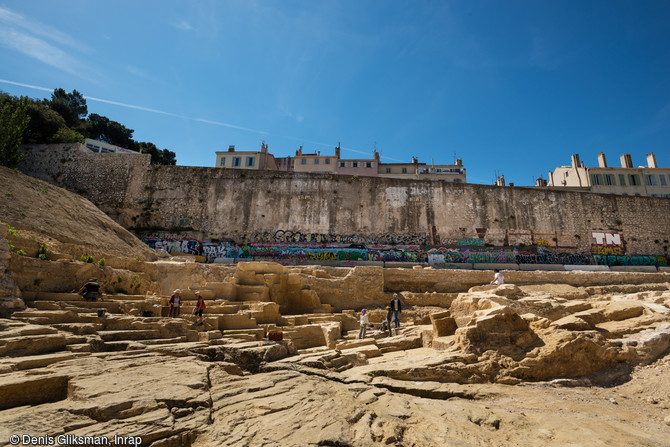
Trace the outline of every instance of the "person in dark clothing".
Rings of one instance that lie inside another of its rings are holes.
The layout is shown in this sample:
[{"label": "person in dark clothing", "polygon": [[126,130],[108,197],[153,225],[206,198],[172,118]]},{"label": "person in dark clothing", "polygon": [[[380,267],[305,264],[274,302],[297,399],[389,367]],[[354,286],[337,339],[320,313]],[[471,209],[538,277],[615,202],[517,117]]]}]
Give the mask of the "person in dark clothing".
[{"label": "person in dark clothing", "polygon": [[385,331],[383,330],[388,330],[389,337],[393,336],[392,335],[392,323],[394,316],[390,306],[386,306],[387,313],[385,319],[382,323],[380,330]]},{"label": "person in dark clothing", "polygon": [[395,327],[398,328],[400,327],[400,320],[399,315],[401,311],[401,304],[397,293],[394,293],[393,298],[390,303],[390,307],[393,312],[395,321]]},{"label": "person in dark clothing", "polygon": [[81,288],[78,293],[87,301],[96,301],[99,296],[102,301],[102,291],[101,287],[96,278],[92,278],[86,283]]}]

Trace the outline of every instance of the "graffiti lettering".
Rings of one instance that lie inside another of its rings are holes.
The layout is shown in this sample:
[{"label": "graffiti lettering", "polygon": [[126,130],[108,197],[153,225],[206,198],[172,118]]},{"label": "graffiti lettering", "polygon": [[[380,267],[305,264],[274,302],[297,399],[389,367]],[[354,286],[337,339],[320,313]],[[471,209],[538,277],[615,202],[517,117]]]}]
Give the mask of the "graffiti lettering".
[{"label": "graffiti lettering", "polygon": [[475,238],[471,238],[469,239],[459,239],[458,241],[458,245],[461,246],[483,246],[484,244],[483,239]]},{"label": "graffiti lettering", "polygon": [[617,233],[601,232],[592,231],[591,234],[592,239],[592,243],[598,245],[612,245],[623,246],[621,234]]},{"label": "graffiti lettering", "polygon": [[592,244],[591,251],[593,255],[624,255],[623,247],[616,245],[602,245]]}]

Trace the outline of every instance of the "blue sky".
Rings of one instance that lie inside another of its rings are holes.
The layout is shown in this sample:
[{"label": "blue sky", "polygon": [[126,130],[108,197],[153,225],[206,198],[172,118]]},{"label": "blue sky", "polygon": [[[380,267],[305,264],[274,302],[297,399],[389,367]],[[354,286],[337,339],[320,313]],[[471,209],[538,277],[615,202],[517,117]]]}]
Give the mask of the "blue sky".
[{"label": "blue sky", "polygon": [[0,0],[0,91],[37,98],[49,97],[53,88],[76,89],[87,97],[89,112],[104,115],[135,130],[133,138],[175,151],[179,165],[214,166],[216,152],[233,144],[240,150],[258,149],[264,140],[276,156],[294,155],[300,144],[309,152],[332,153],[340,141],[346,158],[371,157],[375,144],[385,162],[409,161],[416,155],[423,163],[448,164],[461,157],[471,183],[491,184],[498,173],[518,185],[529,185],[555,167],[569,164],[571,154],[578,153],[587,166],[597,165],[597,154],[604,151],[611,166],[618,166],[620,154],[631,153],[634,165],[646,165],[646,153],[655,152],[660,167],[670,167],[670,1],[392,1],[252,1]]}]

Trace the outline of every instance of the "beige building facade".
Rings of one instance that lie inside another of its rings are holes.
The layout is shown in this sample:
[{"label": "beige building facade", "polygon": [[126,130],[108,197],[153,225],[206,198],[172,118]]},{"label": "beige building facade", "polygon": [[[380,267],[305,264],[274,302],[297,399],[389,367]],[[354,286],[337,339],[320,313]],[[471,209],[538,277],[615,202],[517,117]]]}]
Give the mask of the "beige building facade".
[{"label": "beige building facade", "polygon": [[412,157],[412,161],[408,163],[384,163],[380,161],[380,154],[375,150],[371,159],[366,158],[346,159],[341,158],[341,149],[339,143],[335,150],[334,155],[323,155],[318,151],[311,153],[305,153],[302,146],[296,151],[295,156],[282,157],[276,158],[268,152],[268,147],[264,142],[260,152],[252,151],[236,151],[234,146],[230,146],[227,152],[217,152],[216,166],[237,169],[271,170],[326,174],[356,175],[366,177],[376,177],[439,181],[461,183],[466,183],[466,172],[461,159],[456,160],[455,164],[446,164],[440,165],[419,163],[417,157]]},{"label": "beige building facade", "polygon": [[216,166],[225,168],[255,170],[279,170],[273,155],[269,153],[267,144],[261,143],[261,151],[236,151],[234,145],[229,146],[228,151],[216,151]]},{"label": "beige building facade", "polygon": [[549,172],[548,187],[583,188],[595,193],[637,196],[662,197],[670,198],[670,168],[659,168],[654,153],[647,154],[647,166],[634,167],[630,154],[625,154],[620,157],[621,167],[611,167],[607,165],[605,154],[601,152],[598,156],[598,167],[585,167],[578,154],[573,155],[571,166],[565,166],[557,167],[553,172]]}]

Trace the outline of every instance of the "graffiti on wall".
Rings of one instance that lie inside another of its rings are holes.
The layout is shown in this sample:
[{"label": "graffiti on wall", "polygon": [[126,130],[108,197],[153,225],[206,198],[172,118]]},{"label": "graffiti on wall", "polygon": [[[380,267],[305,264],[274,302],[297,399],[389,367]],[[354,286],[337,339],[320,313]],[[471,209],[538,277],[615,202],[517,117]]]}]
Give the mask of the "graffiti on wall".
[{"label": "graffiti on wall", "polygon": [[355,244],[374,244],[397,245],[424,245],[428,242],[425,234],[408,234],[386,233],[368,236],[358,235],[356,234],[348,235],[315,233],[279,230],[273,233],[254,233],[251,238],[251,242],[279,242],[288,243],[292,242],[315,243],[332,243]]},{"label": "graffiti on wall", "polygon": [[184,253],[194,255],[202,255],[202,244],[198,241],[194,239],[146,238],[141,239],[150,247],[156,250],[162,249],[169,253],[173,252]]},{"label": "graffiti on wall", "polygon": [[[537,239],[537,252],[517,249],[484,249],[482,238],[458,239],[458,247],[435,247],[424,250],[418,242],[425,241],[425,237],[388,233],[380,237],[386,244],[377,239],[372,243],[364,243],[369,239],[365,237],[309,233],[294,233],[280,230],[274,233],[255,234],[254,239],[264,240],[240,244],[228,239],[220,240],[209,239],[202,242],[172,234],[146,236],[141,239],[153,249],[203,256],[210,262],[217,258],[251,259],[303,264],[322,261],[343,263],[359,261],[425,263],[434,264],[465,263],[561,264],[566,265],[653,265],[664,266],[668,265],[666,257],[654,255],[626,255],[622,234],[591,231],[591,253],[572,252],[549,246],[546,240]],[[398,245],[398,241],[412,242]]]},{"label": "graffiti on wall", "polygon": [[459,239],[458,241],[458,245],[461,246],[483,246],[484,244],[483,239],[475,238],[470,238],[468,239]]},{"label": "graffiti on wall", "polygon": [[594,255],[593,260],[596,265],[621,266],[668,266],[667,258],[663,256],[646,256],[642,255],[638,256],[630,256],[626,255],[618,256],[613,255],[609,256]]}]

